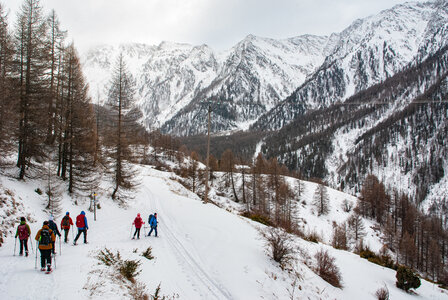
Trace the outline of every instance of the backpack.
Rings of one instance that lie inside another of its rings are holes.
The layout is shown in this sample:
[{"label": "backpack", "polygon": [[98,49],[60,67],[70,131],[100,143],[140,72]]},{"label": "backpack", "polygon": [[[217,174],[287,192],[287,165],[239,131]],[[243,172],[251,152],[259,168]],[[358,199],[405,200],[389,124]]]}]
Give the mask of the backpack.
[{"label": "backpack", "polygon": [[40,238],[39,245],[49,245],[51,242],[50,230],[48,229],[42,229],[41,232]]},{"label": "backpack", "polygon": [[85,226],[84,215],[78,215],[76,221],[76,226],[79,228],[84,228]]},{"label": "backpack", "polygon": [[28,238],[29,235],[28,230],[26,224],[22,224],[18,226],[18,230],[19,238],[20,240],[24,240],[24,239]]},{"label": "backpack", "polygon": [[150,224],[152,219],[153,219],[154,215],[152,214],[151,214],[148,219],[148,224]]},{"label": "backpack", "polygon": [[70,227],[69,221],[69,217],[67,216],[65,216],[62,221],[62,226],[66,228],[69,227]]}]

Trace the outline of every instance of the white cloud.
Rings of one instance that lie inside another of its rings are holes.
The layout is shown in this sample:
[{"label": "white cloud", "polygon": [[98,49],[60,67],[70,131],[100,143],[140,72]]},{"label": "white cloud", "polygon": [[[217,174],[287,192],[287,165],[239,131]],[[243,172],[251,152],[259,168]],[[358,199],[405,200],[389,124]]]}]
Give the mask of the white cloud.
[{"label": "white cloud", "polygon": [[[356,19],[377,13],[381,10],[389,8],[404,0],[243,0],[76,0],[40,0],[46,11],[55,9],[63,28],[68,29],[70,36],[80,48],[84,49],[91,45],[100,43],[141,42],[155,44],[165,40],[198,44],[205,43],[219,49],[228,49],[248,34],[277,38],[284,38],[307,33],[324,35],[340,31]],[[0,0],[8,8],[14,11],[22,4],[21,0]]]}]

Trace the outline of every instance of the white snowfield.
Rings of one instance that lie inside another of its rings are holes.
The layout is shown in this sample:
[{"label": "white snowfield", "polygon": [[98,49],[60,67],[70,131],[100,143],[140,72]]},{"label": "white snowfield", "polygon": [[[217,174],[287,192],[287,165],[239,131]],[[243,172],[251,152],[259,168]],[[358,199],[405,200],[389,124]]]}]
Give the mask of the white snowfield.
[{"label": "white snowfield", "polygon": [[[73,220],[84,209],[89,223],[88,244],[84,244],[81,236],[76,247],[72,245],[72,233],[68,244],[57,245],[56,267],[53,273],[47,275],[39,271],[40,258],[38,254],[38,268],[35,269],[35,252],[31,252],[29,257],[18,257],[18,245],[14,256],[14,237],[8,236],[0,251],[0,299],[131,299],[128,289],[115,283],[103,271],[108,268],[99,264],[95,257],[98,251],[106,247],[116,254],[118,250],[124,259],[140,259],[142,272],[136,277],[137,281],[145,284],[148,293],[153,294],[160,282],[162,294],[177,299],[374,299],[377,289],[387,285],[392,300],[409,299],[448,299],[447,292],[428,282],[422,280],[422,285],[412,295],[395,288],[395,271],[373,264],[352,253],[336,250],[326,245],[310,243],[297,238],[296,242],[303,252],[298,254],[294,269],[301,275],[299,281],[290,273],[282,270],[267,254],[258,230],[266,227],[210,204],[203,204],[198,197],[170,178],[171,174],[154,170],[149,167],[142,167],[141,185],[135,199],[130,201],[126,209],[120,208],[103,194],[98,195],[102,207],[97,212],[97,221],[93,221],[93,213],[88,211],[88,203],[73,205],[69,197],[65,196],[62,204],[63,212],[70,211]],[[33,246],[35,251],[34,237],[42,222],[49,217],[43,210],[43,197],[34,192],[38,182],[20,182],[0,176],[0,183],[3,187],[12,190],[37,221],[31,224]],[[302,261],[313,261],[314,253],[323,248],[329,250],[341,270],[344,288],[340,289],[331,286],[315,274]],[[144,237],[144,230],[139,240],[130,240],[132,222],[139,212],[147,223],[148,214],[158,212],[159,226],[159,237]],[[148,260],[140,255],[150,246],[155,259]],[[60,226],[61,215],[55,220]]]}]

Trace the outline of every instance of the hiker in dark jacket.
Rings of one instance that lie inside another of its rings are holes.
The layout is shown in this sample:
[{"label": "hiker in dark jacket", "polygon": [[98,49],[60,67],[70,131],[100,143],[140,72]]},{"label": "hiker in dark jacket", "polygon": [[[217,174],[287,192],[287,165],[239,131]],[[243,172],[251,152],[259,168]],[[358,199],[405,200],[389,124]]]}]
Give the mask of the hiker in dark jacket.
[{"label": "hiker in dark jacket", "polygon": [[42,229],[39,230],[36,235],[35,240],[39,242],[39,246],[38,247],[41,253],[41,271],[45,271],[46,266],[47,268],[47,272],[51,272],[51,252],[52,246],[56,238],[53,232],[49,227],[49,221],[44,221]]},{"label": "hiker in dark jacket", "polygon": [[157,217],[157,213],[154,213],[154,215],[151,215],[153,216],[149,218],[149,224],[151,228],[150,232],[149,232],[148,236],[150,236],[153,230],[155,231],[155,235],[157,238],[157,223],[158,225]]},{"label": "hiker in dark jacket", "polygon": [[76,243],[81,234],[82,232],[84,236],[84,242],[86,245],[87,241],[87,232],[88,228],[87,219],[85,216],[85,212],[81,210],[81,214],[77,216],[76,221],[76,225],[78,229],[78,233],[75,239],[73,244],[76,245]]},{"label": "hiker in dark jacket", "polygon": [[73,226],[74,224],[69,214],[69,212],[66,212],[66,215],[62,218],[61,223],[61,229],[64,230],[64,242],[67,243],[68,241],[68,233],[70,229],[70,226]]},{"label": "hiker in dark jacket", "polygon": [[26,222],[25,217],[21,217],[21,221],[19,227],[18,225],[15,237],[15,238],[19,237],[20,245],[20,251],[19,255],[22,256],[23,254],[23,250],[25,247],[25,256],[28,256],[28,248],[27,243],[28,239],[31,234],[31,231],[29,226]]},{"label": "hiker in dark jacket", "polygon": [[[56,236],[57,235],[60,239],[61,235],[58,229],[57,225],[54,221],[54,218],[52,214],[49,219],[49,227],[53,232]],[[56,254],[55,249],[55,243],[53,240],[52,245],[52,253],[55,254]]]}]

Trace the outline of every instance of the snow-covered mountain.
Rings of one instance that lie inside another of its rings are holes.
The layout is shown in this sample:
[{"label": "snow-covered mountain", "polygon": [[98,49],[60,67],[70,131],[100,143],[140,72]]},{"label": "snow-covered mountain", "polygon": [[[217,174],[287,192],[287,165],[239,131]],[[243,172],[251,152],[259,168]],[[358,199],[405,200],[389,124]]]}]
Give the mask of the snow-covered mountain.
[{"label": "snow-covered mountain", "polygon": [[164,42],[157,46],[130,44],[118,46],[103,46],[92,49],[84,55],[84,68],[94,98],[98,95],[101,102],[105,100],[105,90],[114,60],[122,51],[137,82],[137,101],[144,114],[144,123],[147,128],[161,127],[164,131],[179,135],[192,135],[206,132],[207,105],[212,105],[212,132],[219,132],[236,129],[272,130],[281,128],[308,110],[328,105],[337,101],[343,101],[352,95],[392,76],[409,64],[422,60],[442,47],[448,39],[448,10],[446,1],[438,0],[426,2],[412,2],[398,5],[373,16],[358,20],[340,33],[325,37],[307,35],[281,40],[268,39],[249,35],[229,50],[219,54],[206,45],[197,46]]},{"label": "snow-covered mountain", "polygon": [[401,4],[370,17],[356,21],[341,33],[333,51],[315,73],[289,97],[259,119],[253,129],[272,130],[279,129],[301,115],[308,110],[327,106],[338,101],[344,101],[351,96],[373,85],[381,82],[400,71],[409,64],[421,62],[423,58],[428,57],[448,43],[448,3],[444,1],[430,1],[425,3],[417,2],[412,2]]},{"label": "snow-covered mountain", "polygon": [[139,44],[129,44],[117,46],[104,46],[93,48],[84,55],[84,68],[93,98],[100,97],[100,104],[105,101],[107,86],[115,59],[122,52],[137,83],[136,100],[144,115],[144,123],[147,128],[161,127],[169,120],[173,120],[164,126],[164,130],[181,135],[194,134],[203,131],[203,124],[198,124],[191,115],[197,115],[200,111],[201,103],[209,101],[220,102],[223,112],[217,129],[222,130],[245,128],[259,116],[279,103],[290,94],[321,64],[331,48],[332,38],[307,35],[283,40],[261,38],[250,35],[227,52],[217,53],[206,45],[196,46],[164,42],[157,46],[151,46]]}]

